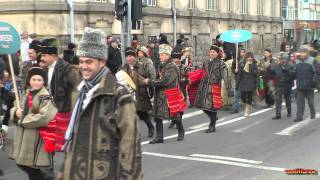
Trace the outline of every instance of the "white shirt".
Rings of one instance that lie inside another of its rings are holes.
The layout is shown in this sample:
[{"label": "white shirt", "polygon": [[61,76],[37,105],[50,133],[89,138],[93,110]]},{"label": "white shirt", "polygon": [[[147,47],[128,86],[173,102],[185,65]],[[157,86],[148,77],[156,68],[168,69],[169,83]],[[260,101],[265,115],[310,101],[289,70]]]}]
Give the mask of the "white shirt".
[{"label": "white shirt", "polygon": [[48,67],[48,86],[50,90],[50,88],[51,82],[55,67],[55,66],[57,62],[56,60],[52,65]]},{"label": "white shirt", "polygon": [[28,41],[22,41],[20,47],[21,57],[23,62],[29,61],[28,51],[29,47],[29,45],[30,45]]}]

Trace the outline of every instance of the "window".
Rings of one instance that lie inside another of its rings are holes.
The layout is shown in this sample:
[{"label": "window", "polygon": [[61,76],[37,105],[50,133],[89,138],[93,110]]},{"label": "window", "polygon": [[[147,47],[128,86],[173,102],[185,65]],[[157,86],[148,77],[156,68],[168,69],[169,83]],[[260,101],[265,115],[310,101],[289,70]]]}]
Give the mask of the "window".
[{"label": "window", "polygon": [[141,30],[142,28],[142,20],[138,20],[136,21],[132,21],[132,30]]},{"label": "window", "polygon": [[248,14],[248,0],[240,0],[241,2],[241,14]]},{"label": "window", "polygon": [[258,0],[257,4],[258,2],[257,11],[257,15],[264,15],[263,10],[264,12],[264,0]]},{"label": "window", "polygon": [[194,9],[195,7],[195,0],[189,0],[189,9]]},{"label": "window", "polygon": [[259,49],[262,50],[264,49],[264,37],[261,33],[260,38]]},{"label": "window", "polygon": [[143,0],[143,3],[147,5],[148,6],[156,6],[156,0]]},{"label": "window", "polygon": [[217,0],[208,0],[206,1],[207,3],[207,10],[212,10],[216,11],[217,9]]},{"label": "window", "polygon": [[108,0],[95,0],[95,2],[108,3]]},{"label": "window", "polygon": [[227,3],[227,11],[229,12],[233,12],[233,6],[234,2],[233,1],[235,0],[228,0]]},{"label": "window", "polygon": [[275,34],[273,35],[274,41],[274,48],[277,48],[277,35]]}]

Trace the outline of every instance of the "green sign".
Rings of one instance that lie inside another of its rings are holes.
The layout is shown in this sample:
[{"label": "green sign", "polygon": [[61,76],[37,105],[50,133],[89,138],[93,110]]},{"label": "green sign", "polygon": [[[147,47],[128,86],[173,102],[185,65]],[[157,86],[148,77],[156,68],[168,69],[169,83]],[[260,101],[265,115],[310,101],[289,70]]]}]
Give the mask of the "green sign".
[{"label": "green sign", "polygon": [[16,30],[13,26],[5,22],[0,22],[0,54],[9,54],[16,53],[20,48],[20,42],[21,42],[19,33]]}]

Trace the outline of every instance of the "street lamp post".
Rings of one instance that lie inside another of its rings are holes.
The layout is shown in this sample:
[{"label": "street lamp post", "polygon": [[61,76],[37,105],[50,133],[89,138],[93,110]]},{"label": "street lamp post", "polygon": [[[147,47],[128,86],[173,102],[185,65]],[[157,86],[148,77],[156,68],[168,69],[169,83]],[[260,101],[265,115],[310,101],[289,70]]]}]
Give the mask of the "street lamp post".
[{"label": "street lamp post", "polygon": [[68,6],[69,4],[70,12],[70,26],[69,28],[71,41],[73,44],[75,41],[74,25],[74,11],[73,0],[67,0]]}]

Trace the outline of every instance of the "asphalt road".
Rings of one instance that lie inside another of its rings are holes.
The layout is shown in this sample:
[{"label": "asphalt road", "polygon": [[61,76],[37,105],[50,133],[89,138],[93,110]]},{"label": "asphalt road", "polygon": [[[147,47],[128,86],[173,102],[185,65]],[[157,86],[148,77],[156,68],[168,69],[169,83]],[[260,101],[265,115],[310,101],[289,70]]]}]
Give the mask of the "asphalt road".
[{"label": "asphalt road", "polygon": [[[319,151],[320,147],[318,140],[320,136],[320,109],[319,105],[320,99],[318,94],[316,97],[316,108],[318,113],[316,120],[310,120],[308,107],[306,106],[305,116],[304,121],[297,123],[293,121],[296,112],[295,103],[293,106],[293,118],[286,118],[285,108],[283,108],[283,118],[280,120],[270,120],[274,115],[274,109],[270,108],[266,108],[262,103],[254,107],[254,112],[251,117],[245,118],[242,113],[231,115],[229,109],[224,109],[218,113],[219,119],[215,133],[207,134],[203,132],[207,128],[209,120],[207,116],[197,109],[188,109],[184,116],[184,124],[186,132],[185,140],[181,142],[176,141],[177,129],[167,129],[168,124],[165,120],[164,130],[165,140],[164,144],[160,144],[152,145],[148,144],[147,129],[142,120],[140,124],[143,152],[143,169],[146,180],[192,180],[196,179],[207,180],[263,180],[320,179],[319,175],[292,175],[286,174],[285,170],[298,168],[315,170],[320,171],[320,155]],[[0,152],[0,167],[6,175],[0,178],[0,179],[11,180],[23,180],[28,178],[15,166],[14,162],[8,159],[8,150]],[[58,154],[56,158],[56,164],[62,163],[62,154]],[[13,137],[11,133],[9,137]]]}]

